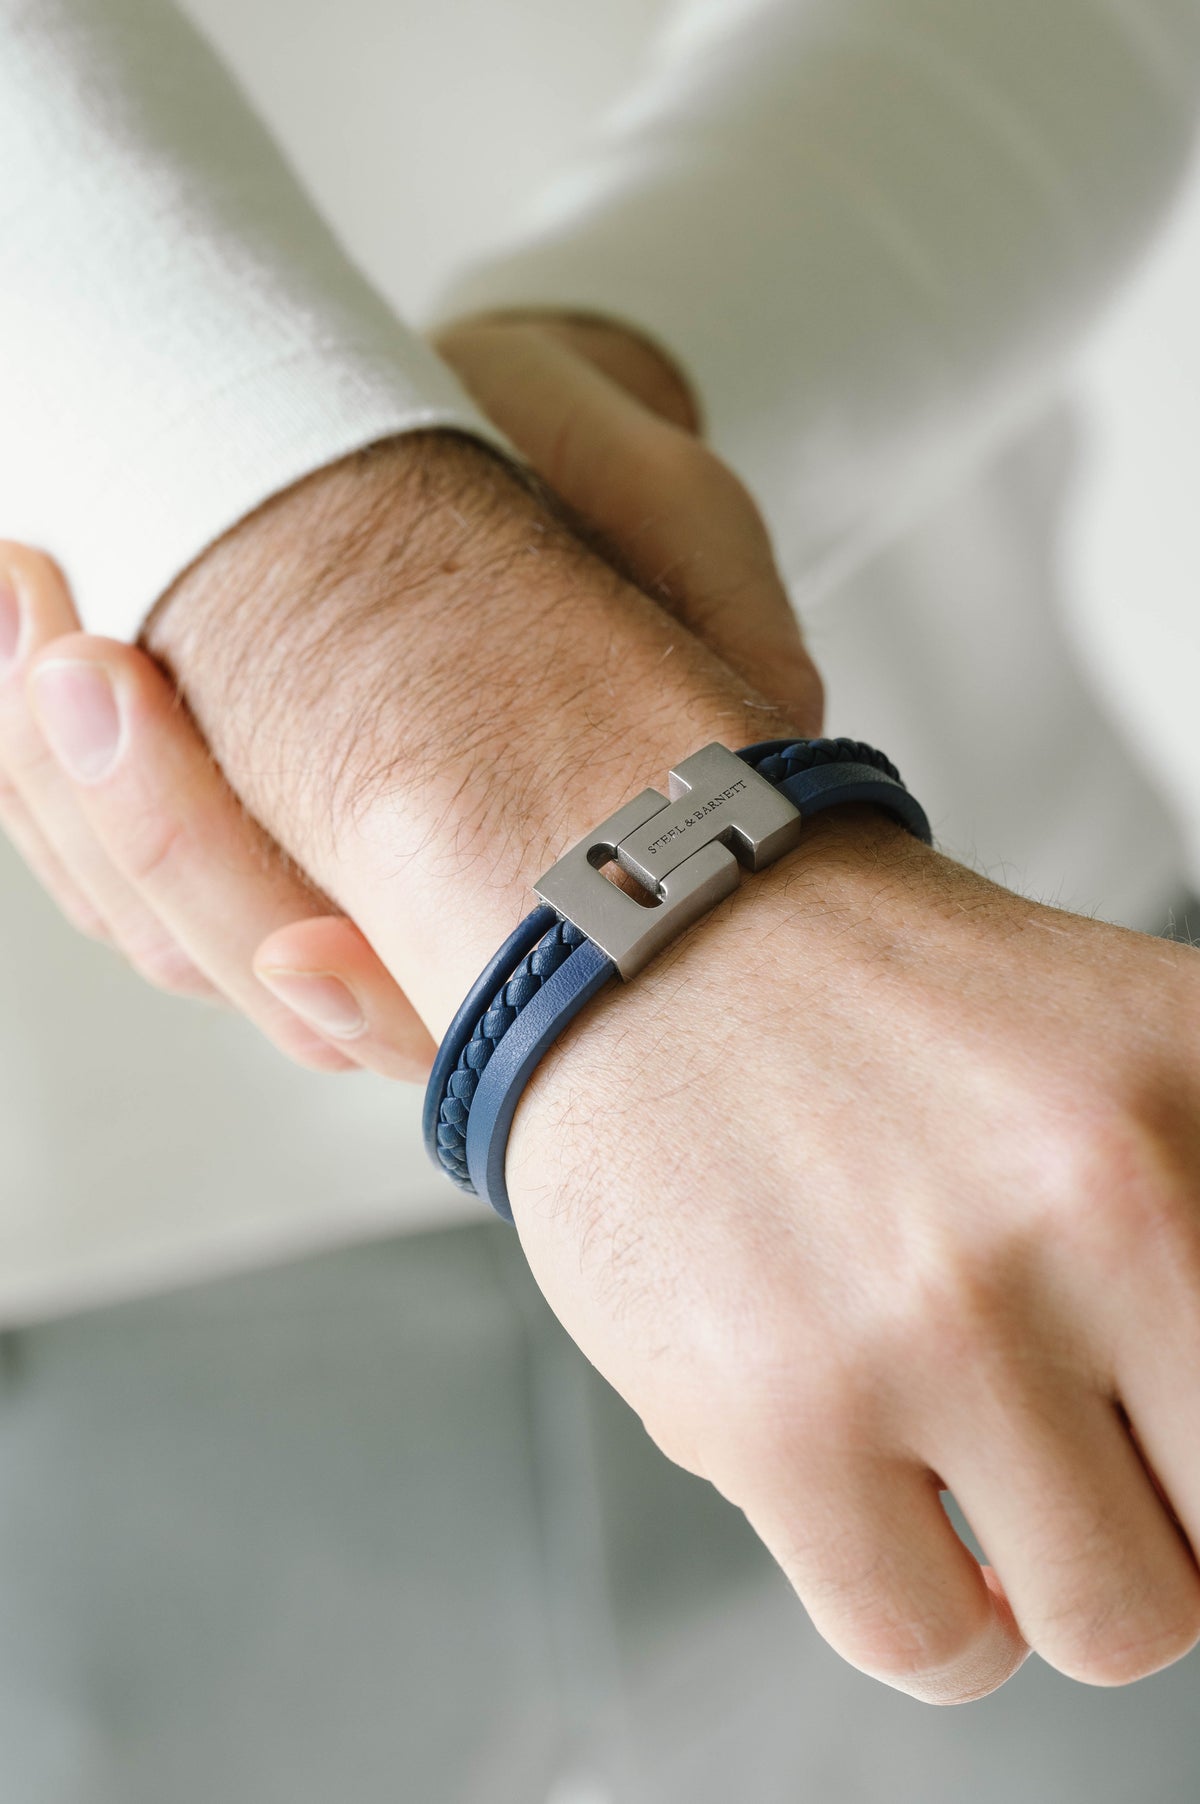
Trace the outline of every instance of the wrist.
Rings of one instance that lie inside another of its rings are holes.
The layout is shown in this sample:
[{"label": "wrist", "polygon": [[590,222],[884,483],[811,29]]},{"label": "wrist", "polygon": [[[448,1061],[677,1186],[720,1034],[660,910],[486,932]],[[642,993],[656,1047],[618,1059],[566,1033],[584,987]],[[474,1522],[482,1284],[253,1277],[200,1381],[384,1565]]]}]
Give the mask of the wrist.
[{"label": "wrist", "polygon": [[288,851],[364,928],[436,1032],[497,940],[530,903],[529,884],[563,849],[633,792],[663,780],[669,763],[713,738],[731,745],[811,727],[782,719],[673,620],[570,538],[495,458],[469,443],[438,435],[397,441],[311,478],[237,529],[184,578],[151,624],[150,645],[170,664],[235,789]]}]

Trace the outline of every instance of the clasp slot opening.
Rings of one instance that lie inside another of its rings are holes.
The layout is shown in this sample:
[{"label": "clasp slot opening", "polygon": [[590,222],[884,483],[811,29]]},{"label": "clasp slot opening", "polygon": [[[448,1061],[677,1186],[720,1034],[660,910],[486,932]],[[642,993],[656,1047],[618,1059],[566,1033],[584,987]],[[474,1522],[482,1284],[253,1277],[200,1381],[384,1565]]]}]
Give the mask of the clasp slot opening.
[{"label": "clasp slot opening", "polygon": [[601,875],[641,907],[656,908],[662,906],[662,898],[643,884],[637,876],[620,863],[616,849],[609,845],[599,844],[588,848],[587,861]]}]

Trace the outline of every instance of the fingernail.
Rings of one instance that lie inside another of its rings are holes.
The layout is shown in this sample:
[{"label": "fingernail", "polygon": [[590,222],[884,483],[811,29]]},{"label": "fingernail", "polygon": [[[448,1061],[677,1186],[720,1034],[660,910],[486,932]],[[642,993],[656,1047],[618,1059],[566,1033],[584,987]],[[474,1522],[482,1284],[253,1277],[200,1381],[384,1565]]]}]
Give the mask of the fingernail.
[{"label": "fingernail", "polygon": [[0,675],[4,674],[16,662],[22,633],[22,612],[19,598],[14,586],[4,575],[0,573]]},{"label": "fingernail", "polygon": [[44,663],[36,668],[33,681],[34,705],[41,726],[56,758],[73,779],[84,784],[97,783],[113,769],[120,749],[121,722],[114,685],[105,666],[90,661],[61,659]]},{"label": "fingernail", "polygon": [[260,969],[257,974],[270,991],[295,1013],[321,1033],[340,1040],[356,1039],[367,1031],[367,1019],[354,993],[340,978],[329,974]]}]

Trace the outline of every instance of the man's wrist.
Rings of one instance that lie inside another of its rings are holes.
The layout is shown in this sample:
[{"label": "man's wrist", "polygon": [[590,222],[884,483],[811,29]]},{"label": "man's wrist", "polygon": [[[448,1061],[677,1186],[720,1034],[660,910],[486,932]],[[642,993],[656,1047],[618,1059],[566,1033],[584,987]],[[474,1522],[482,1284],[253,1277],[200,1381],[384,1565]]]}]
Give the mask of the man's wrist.
[{"label": "man's wrist", "polygon": [[669,764],[714,737],[731,744],[806,728],[808,723],[782,720],[667,615],[578,544],[488,451],[448,435],[420,435],[376,448],[312,478],[239,527],[183,579],[151,624],[150,645],[173,669],[235,788],[286,848],[371,933],[435,1030],[453,1007],[479,962],[529,900],[528,884],[560,851],[637,789],[662,781]]}]

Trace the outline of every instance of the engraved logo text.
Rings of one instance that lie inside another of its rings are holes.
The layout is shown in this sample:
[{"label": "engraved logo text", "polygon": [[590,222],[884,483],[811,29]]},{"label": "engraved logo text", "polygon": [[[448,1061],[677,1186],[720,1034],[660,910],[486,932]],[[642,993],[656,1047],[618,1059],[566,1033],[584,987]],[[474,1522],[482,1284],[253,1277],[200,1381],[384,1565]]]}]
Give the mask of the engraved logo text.
[{"label": "engraved logo text", "polygon": [[742,779],[696,808],[693,812],[679,820],[656,839],[649,843],[646,848],[647,855],[652,855],[675,838],[686,832],[747,787],[746,779]]}]

